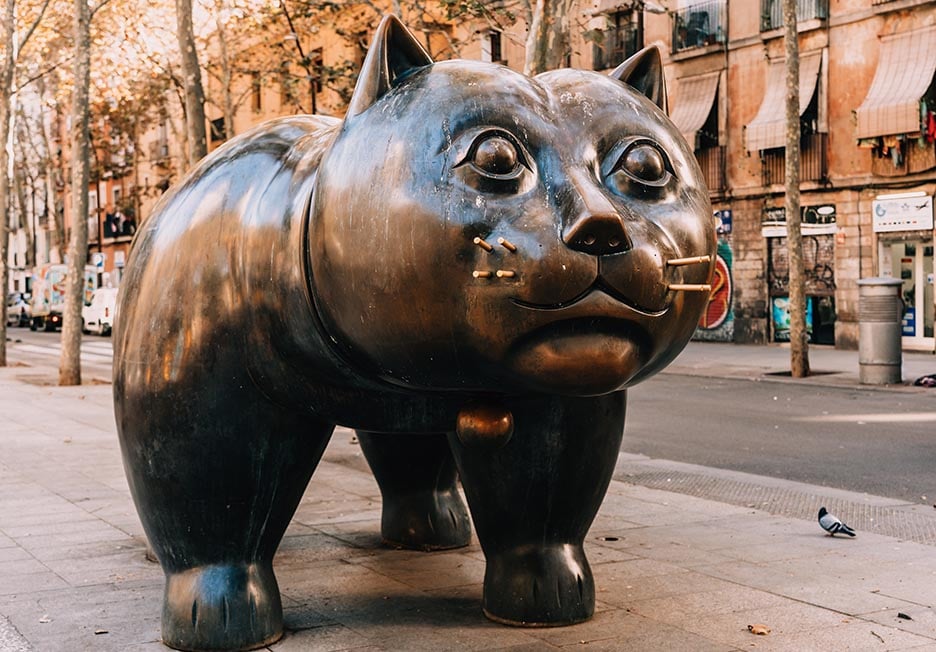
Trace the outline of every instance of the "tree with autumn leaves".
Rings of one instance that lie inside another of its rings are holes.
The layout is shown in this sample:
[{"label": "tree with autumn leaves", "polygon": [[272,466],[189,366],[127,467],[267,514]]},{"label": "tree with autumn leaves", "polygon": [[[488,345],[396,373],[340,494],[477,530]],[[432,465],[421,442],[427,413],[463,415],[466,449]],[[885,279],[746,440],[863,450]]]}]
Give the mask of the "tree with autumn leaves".
[{"label": "tree with autumn leaves", "polygon": [[[463,22],[503,31],[519,20],[530,26],[525,71],[531,75],[563,64],[569,52],[568,19],[570,0],[390,0],[386,3],[306,0],[192,0],[153,3],[141,0],[4,0],[2,27],[5,45],[0,62],[0,142],[4,143],[0,157],[0,214],[6,215],[0,230],[0,259],[7,262],[11,227],[24,235],[28,250],[35,251],[39,225],[49,232],[49,260],[70,264],[59,383],[80,384],[81,307],[83,302],[82,271],[88,259],[88,224],[98,218],[89,208],[88,189],[97,178],[125,175],[136,177],[143,150],[141,138],[157,124],[166,122],[183,152],[168,175],[184,172],[208,151],[206,105],[222,112],[222,139],[236,134],[234,117],[258,84],[279,84],[283,105],[293,112],[341,112],[350,95],[373,28],[384,13],[393,12],[424,38],[426,49],[437,59],[460,56],[463,44],[454,27]],[[332,29],[342,56],[325,58],[309,45],[309,34]],[[135,177],[126,208],[139,214],[145,190]],[[6,365],[5,318],[0,324],[0,366]],[[8,265],[3,264],[0,284],[9,287]],[[26,259],[30,266],[39,262],[33,254]]]}]

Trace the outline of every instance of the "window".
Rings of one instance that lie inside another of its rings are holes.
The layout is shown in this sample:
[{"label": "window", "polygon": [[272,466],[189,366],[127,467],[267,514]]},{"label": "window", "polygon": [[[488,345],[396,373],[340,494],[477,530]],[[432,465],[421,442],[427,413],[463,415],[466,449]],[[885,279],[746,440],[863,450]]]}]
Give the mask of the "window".
[{"label": "window", "polygon": [[607,28],[597,33],[593,51],[593,70],[602,70],[615,67],[639,50],[642,44],[642,31],[639,19],[639,13],[631,11],[620,11],[606,16]]},{"label": "window", "polygon": [[211,142],[217,142],[225,140],[226,136],[226,130],[223,116],[210,121],[210,136]]},{"label": "window", "polygon": [[503,58],[502,49],[502,35],[500,31],[492,30],[484,34],[481,44],[481,60],[486,62],[501,63],[505,63]]},{"label": "window", "polygon": [[[761,31],[770,31],[783,27],[782,0],[761,0]],[[797,23],[815,19],[828,19],[828,0],[797,0]]]},{"label": "window", "polygon": [[252,73],[251,89],[251,101],[253,112],[259,112],[263,109],[262,102],[262,78],[259,72]]},{"label": "window", "polygon": [[321,47],[311,50],[310,55],[313,93],[322,93],[323,87],[323,83],[324,61],[323,50]]},{"label": "window", "polygon": [[726,42],[726,25],[727,13],[725,0],[711,0],[703,2],[698,2],[674,12],[673,17],[673,23],[672,52],[677,52],[688,49]]}]

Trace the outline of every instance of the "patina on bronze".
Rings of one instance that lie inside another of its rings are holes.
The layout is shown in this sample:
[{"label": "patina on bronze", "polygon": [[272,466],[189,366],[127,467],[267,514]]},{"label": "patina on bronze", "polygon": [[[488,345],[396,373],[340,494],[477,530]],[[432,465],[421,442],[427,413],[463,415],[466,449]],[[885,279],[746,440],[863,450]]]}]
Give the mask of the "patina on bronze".
[{"label": "patina on bronze", "polygon": [[344,121],[315,116],[279,119],[238,137],[209,156],[168,193],[138,235],[124,277],[115,345],[114,397],[125,467],[143,525],[166,574],[162,639],[180,650],[246,649],[274,642],[282,633],[282,608],[271,560],[336,423],[355,428],[383,495],[382,536],[393,545],[430,550],[467,545],[471,524],[455,483],[460,477],[487,562],[482,609],[492,620],[518,625],[563,625],[588,619],[594,611],[595,587],[582,545],[611,477],[623,433],[626,388],[668,365],[688,341],[706,303],[715,245],[710,203],[692,152],[666,116],[661,60],[655,48],[640,52],[610,75],[561,69],[531,79],[494,64],[466,61],[433,62],[400,22],[389,17],[380,24]]}]

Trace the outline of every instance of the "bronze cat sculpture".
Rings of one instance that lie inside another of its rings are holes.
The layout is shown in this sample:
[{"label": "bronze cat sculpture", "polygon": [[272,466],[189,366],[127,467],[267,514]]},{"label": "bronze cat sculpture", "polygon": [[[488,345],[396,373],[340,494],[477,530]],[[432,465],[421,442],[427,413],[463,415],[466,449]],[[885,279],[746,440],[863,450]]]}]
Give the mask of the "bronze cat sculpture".
[{"label": "bronze cat sculpture", "polygon": [[396,18],[386,18],[377,30],[344,121],[312,115],[278,119],[234,139],[209,156],[164,196],[137,236],[123,280],[115,345],[114,398],[124,464],[144,529],[166,575],[162,625],[164,643],[184,650],[247,649],[268,644],[282,635],[282,608],[272,558],[336,424],[355,428],[383,496],[382,537],[396,546],[432,550],[467,545],[471,522],[456,485],[459,477],[486,560],[483,612],[495,621],[517,625],[566,625],[590,618],[596,589],[582,543],[608,486],[622,439],[626,388],[668,365],[689,340],[706,302],[716,242],[708,195],[692,152],[667,117],[661,59],[655,48],[639,52],[610,75],[563,69],[528,78],[496,64],[466,61],[434,62]]}]

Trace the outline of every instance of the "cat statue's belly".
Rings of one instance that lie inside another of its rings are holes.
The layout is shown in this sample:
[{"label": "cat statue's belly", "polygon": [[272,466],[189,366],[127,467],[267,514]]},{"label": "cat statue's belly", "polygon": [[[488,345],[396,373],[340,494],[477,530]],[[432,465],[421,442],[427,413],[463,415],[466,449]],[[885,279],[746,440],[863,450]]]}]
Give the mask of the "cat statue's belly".
[{"label": "cat statue's belly", "polygon": [[402,25],[389,17],[380,26],[344,121],[312,116],[279,119],[232,141],[206,159],[163,198],[136,238],[122,284],[115,347],[114,393],[117,422],[128,480],[147,535],[166,574],[162,640],[179,649],[248,649],[275,641],[282,633],[282,607],[272,567],[273,555],[336,424],[355,428],[383,495],[382,537],[392,545],[429,550],[467,545],[471,520],[456,486],[460,477],[486,560],[483,609],[492,620],[519,625],[560,625],[586,620],[594,611],[595,585],[581,545],[611,478],[623,431],[626,388],[665,366],[687,342],[704,307],[715,247],[710,205],[691,152],[666,118],[658,54],[644,53],[609,77],[566,70],[530,79],[489,63],[431,62]]}]

